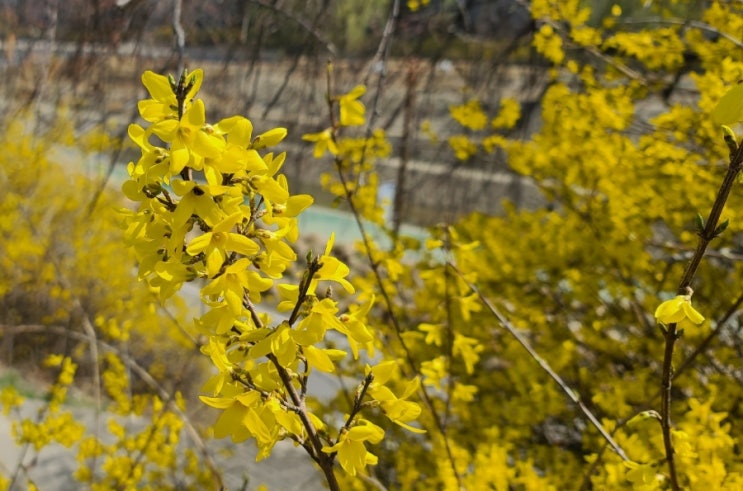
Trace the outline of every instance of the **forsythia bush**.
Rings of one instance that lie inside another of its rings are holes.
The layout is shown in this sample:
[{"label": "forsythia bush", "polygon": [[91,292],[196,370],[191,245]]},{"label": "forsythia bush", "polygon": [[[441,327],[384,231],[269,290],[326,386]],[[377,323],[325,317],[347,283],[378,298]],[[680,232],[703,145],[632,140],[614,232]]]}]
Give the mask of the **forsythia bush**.
[{"label": "forsythia bush", "polygon": [[[427,447],[404,438],[379,456],[388,465],[375,476],[391,489],[481,489],[738,489],[743,485],[742,460],[738,447],[740,374],[737,310],[743,301],[736,230],[741,199],[732,184],[740,171],[741,152],[730,125],[742,119],[740,89],[722,98],[743,72],[735,30],[742,20],[739,12],[725,2],[712,2],[695,29],[666,27],[619,33],[621,8],[614,6],[601,31],[589,22],[591,10],[580,3],[539,1],[530,6],[539,28],[533,44],[555,67],[542,104],[540,128],[528,141],[510,139],[507,131],[521,119],[518,100],[502,99],[498,113],[489,117],[476,99],[451,108],[451,116],[465,131],[447,139],[456,158],[474,166],[478,154],[502,153],[514,171],[533,180],[548,204],[542,208],[522,211],[508,206],[503,218],[476,214],[456,224],[442,224],[425,243],[400,236],[389,250],[373,243],[367,233],[360,249],[372,268],[367,278],[355,280],[358,291],[373,292],[384,300],[376,327],[383,352],[402,358],[407,374],[422,374],[422,413],[419,420],[428,433]],[[337,173],[325,183],[363,219],[377,224],[382,203],[376,202],[374,159],[387,156],[371,138],[361,150],[349,151],[350,142],[332,123],[322,144],[313,134],[316,155],[327,150],[333,155]],[[686,58],[694,60],[695,71],[687,76],[700,93],[692,97],[677,84]],[[640,112],[639,108],[653,99],[667,104],[663,111]]]},{"label": "forsythia bush", "polygon": [[[203,100],[195,98],[204,77],[199,69],[177,80],[146,71],[142,79],[152,97],[139,103],[140,114],[151,126],[130,125],[129,134],[142,150],[142,158],[128,167],[131,179],[123,185],[127,197],[141,203],[137,210],[127,214],[125,240],[136,251],[140,275],[165,301],[187,281],[204,280],[200,293],[208,311],[195,321],[198,330],[207,340],[202,350],[210,358],[217,372],[203,388],[202,402],[222,411],[213,429],[216,437],[230,436],[235,443],[254,438],[261,458],[268,456],[277,442],[286,438],[303,447],[324,472],[331,489],[339,489],[334,467],[335,459],[351,477],[378,459],[365,445],[380,443],[385,431],[361,414],[365,408],[378,407],[390,420],[414,432],[420,431],[408,425],[420,412],[418,405],[406,399],[417,391],[418,379],[413,378],[396,393],[392,390],[401,378],[394,358],[366,368],[351,405],[338,429],[322,419],[308,397],[308,380],[313,372],[336,372],[336,363],[351,353],[357,360],[360,350],[373,353],[373,336],[364,322],[371,303],[342,313],[330,285],[335,284],[350,294],[355,290],[346,278],[350,269],[331,254],[334,239],[331,235],[323,255],[307,254],[307,267],[298,283],[286,282],[285,270],[298,259],[290,244],[298,239],[297,216],[314,201],[307,195],[290,195],[286,178],[280,172],[287,155],[264,152],[287,136],[282,127],[254,136],[252,121],[238,115],[207,125]],[[363,107],[356,99],[363,93],[362,89],[340,98],[340,125],[355,124],[363,115]],[[325,347],[329,330],[344,336],[348,350]],[[279,300],[273,308],[264,308],[266,292],[275,287]],[[151,143],[156,136],[162,144]]]},{"label": "forsythia bush", "polygon": [[[462,165],[477,165],[479,156],[504,155],[513,171],[532,180],[546,205],[527,211],[507,205],[503,217],[476,214],[432,228],[425,240],[399,235],[386,221],[375,164],[393,151],[383,130],[353,131],[367,122],[363,85],[344,93],[328,90],[328,127],[304,136],[320,161],[330,154],[333,166],[322,182],[355,215],[363,237],[356,250],[369,267],[356,276],[333,254],[332,236],[323,252],[297,257],[298,217],[314,200],[308,195],[292,195],[281,169],[289,157],[269,151],[287,135],[280,127],[255,135],[251,121],[239,115],[208,124],[204,103],[196,97],[205,75],[198,69],[174,79],[148,71],[141,77],[151,96],[138,105],[146,126],[130,125],[128,134],[142,152],[122,190],[138,207],[124,211],[124,242],[133,251],[138,276],[148,287],[127,306],[137,312],[152,294],[163,304],[189,282],[196,282],[206,312],[194,319],[193,331],[214,373],[200,390],[200,401],[215,409],[214,437],[256,442],[261,460],[283,439],[303,448],[317,465],[331,489],[614,490],[743,489],[743,460],[740,449],[740,307],[743,303],[738,179],[743,162],[736,124],[743,119],[741,88],[730,89],[743,75],[739,36],[743,18],[732,2],[711,1],[698,22],[686,24],[662,15],[654,26],[626,23],[617,4],[598,22],[585,2],[534,0],[530,9],[537,26],[532,45],[552,67],[536,133],[523,142],[508,133],[522,118],[520,101],[504,98],[493,115],[476,99],[450,109],[462,133],[443,136]],[[115,349],[139,322],[153,330],[164,321],[141,318],[127,324],[120,303],[94,305],[63,284],[43,296],[62,308],[32,322],[54,331],[90,315],[100,341],[84,330],[72,338],[82,346],[100,346],[101,380],[115,412],[147,415],[147,433],[131,434],[113,418],[107,425],[114,444],[88,437],[62,404],[86,347],[44,361],[58,372],[43,415],[17,423],[15,439],[39,449],[53,441],[79,447],[78,479],[98,489],[175,487],[166,474],[184,465],[194,487],[218,486],[218,477],[197,470],[199,455],[188,453],[185,465],[174,450],[184,423],[183,402],[176,391],[134,398],[125,397],[132,360]],[[8,261],[30,262],[0,284],[1,293],[41,291],[64,270],[44,255],[42,227],[22,229],[20,214],[33,212],[30,223],[51,224],[26,188],[2,200]],[[319,372],[333,373],[356,388],[325,404],[311,397],[309,381]],[[37,187],[37,179],[16,168],[18,186]],[[20,395],[5,389],[1,399],[6,408],[18,407]],[[389,233],[388,241],[374,241],[371,227]],[[297,263],[304,267],[299,279],[289,273]],[[74,320],[65,318],[71,304],[78,305]],[[425,9],[428,2],[408,2],[411,9]]]},{"label": "forsythia bush", "polygon": [[[77,460],[74,478],[92,489],[171,488],[178,483],[197,490],[219,481],[216,469],[188,463],[205,460],[196,447],[176,454],[178,442],[188,442],[183,430],[191,426],[184,414],[185,402],[177,392],[184,379],[199,377],[204,368],[193,357],[193,343],[182,331],[185,309],[174,302],[165,313],[158,308],[156,296],[138,281],[132,267],[135,259],[121,242],[119,196],[109,190],[95,203],[90,202],[98,183],[84,176],[64,153],[74,145],[81,153],[93,152],[102,142],[108,148],[118,144],[97,132],[75,139],[70,124],[62,116],[49,130],[29,132],[34,119],[20,117],[4,126],[0,174],[1,192],[0,257],[0,329],[3,363],[10,362],[28,378],[52,378],[46,394],[34,394],[32,386],[2,387],[0,401],[5,415],[13,417],[12,435],[25,457],[18,467],[0,470],[0,489],[34,489],[36,472],[33,463],[44,458],[45,448],[53,443],[68,447]],[[79,420],[75,408],[83,407],[96,414],[93,425]],[[82,396],[79,387],[98,387],[86,391]],[[77,387],[71,407],[70,392]],[[3,442],[4,449],[13,445]]]}]

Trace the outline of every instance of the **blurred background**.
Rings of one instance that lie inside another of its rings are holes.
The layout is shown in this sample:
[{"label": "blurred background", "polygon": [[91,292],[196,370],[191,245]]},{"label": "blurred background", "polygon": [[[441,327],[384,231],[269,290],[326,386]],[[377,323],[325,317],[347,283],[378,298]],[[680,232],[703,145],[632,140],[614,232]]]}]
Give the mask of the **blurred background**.
[{"label": "blurred background", "polygon": [[[473,211],[499,215],[504,199],[525,210],[546,204],[530,179],[511,170],[502,151],[485,152],[480,147],[460,155],[450,136],[482,137],[453,120],[451,108],[476,99],[486,115],[497,114],[504,100],[516,100],[521,114],[515,125],[493,131],[508,139],[525,140],[540,128],[541,99],[555,80],[578,80],[539,55],[533,44],[542,24],[534,20],[528,0],[433,0],[429,2],[377,0],[0,0],[0,124],[3,129],[0,181],[0,364],[15,369],[0,377],[0,386],[25,387],[30,379],[50,380],[40,366],[48,353],[66,353],[79,362],[81,400],[95,392],[98,362],[104,371],[114,364],[87,352],[94,334],[131,362],[124,371],[130,375],[140,366],[153,375],[156,386],[132,375],[130,392],[170,394],[204,378],[204,364],[193,329],[186,322],[198,302],[196,289],[167,306],[159,306],[133,272],[134,257],[122,248],[116,209],[123,201],[118,191],[126,175],[126,164],[139,158],[138,149],[127,141],[127,125],[139,121],[137,101],[147,96],[140,78],[144,70],[177,75],[184,69],[204,68],[205,80],[199,95],[205,102],[209,123],[237,113],[250,118],[257,134],[280,125],[290,133],[279,149],[289,153],[284,168],[292,194],[311,193],[319,205],[304,214],[301,232],[321,250],[331,230],[349,244],[355,236],[356,224],[321,186],[321,174],[333,171],[333,160],[312,158],[312,145],[300,137],[328,127],[328,62],[333,62],[333,94],[346,93],[359,84],[366,84],[367,129],[383,128],[392,147],[390,155],[376,163],[380,179],[380,198],[395,199],[395,218],[413,228],[454,221]],[[608,17],[630,29],[664,19],[683,23],[696,21],[710,1],[582,1],[592,9],[589,25],[601,28]],[[626,132],[637,136],[652,129],[647,120],[674,101],[688,101],[697,94],[687,75],[698,67],[694,53],[684,53],[683,62],[650,80],[647,97],[637,102],[637,118]],[[577,60],[605,68],[614,51],[598,52],[568,47]],[[631,60],[627,64],[644,76],[653,70]],[[203,407],[194,409],[197,419],[206,420]]]},{"label": "blurred background", "polygon": [[[51,121],[62,106],[74,120],[76,133],[98,125],[113,135],[123,136],[127,125],[137,119],[136,101],[145,94],[139,78],[146,68],[161,73],[179,73],[180,68],[205,68],[206,80],[202,94],[211,121],[237,113],[251,118],[257,131],[283,125],[289,130],[287,174],[295,192],[319,193],[319,174],[327,169],[309,160],[309,144],[301,142],[301,135],[324,128],[328,121],[326,63],[334,59],[336,91],[342,93],[363,82],[369,87],[365,102],[374,109],[372,125],[386,130],[394,149],[390,160],[382,164],[382,180],[393,186],[400,158],[410,162],[406,187],[410,192],[405,202],[407,220],[426,225],[450,219],[473,209],[496,211],[502,198],[529,202],[520,179],[512,177],[498,155],[475,155],[464,172],[445,139],[434,142],[420,131],[422,121],[430,122],[429,130],[437,134],[451,133],[455,125],[449,115],[449,106],[477,97],[486,111],[497,109],[502,97],[515,97],[523,103],[523,116],[513,133],[526,133],[532,123],[531,115],[547,85],[546,66],[530,45],[535,28],[526,3],[514,0],[436,1],[414,11],[400,1],[396,13],[388,0],[298,1],[174,1],[122,0],[26,1],[0,1],[0,38],[2,42],[2,114],[11,118],[20,110],[31,108],[41,121]],[[115,176],[120,176],[133,151],[115,156]],[[472,176],[474,168],[485,173]]]}]

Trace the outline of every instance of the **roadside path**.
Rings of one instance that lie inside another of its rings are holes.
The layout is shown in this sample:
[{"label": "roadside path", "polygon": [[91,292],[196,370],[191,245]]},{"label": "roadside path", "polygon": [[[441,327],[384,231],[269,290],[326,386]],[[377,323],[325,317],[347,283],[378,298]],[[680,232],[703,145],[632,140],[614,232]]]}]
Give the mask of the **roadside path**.
[{"label": "roadside path", "polygon": [[[289,442],[279,442],[269,458],[259,462],[255,462],[256,448],[250,441],[236,445],[227,440],[206,440],[217,466],[223,471],[224,483],[228,491],[254,491],[263,483],[272,491],[318,491],[324,489],[321,472],[314,467],[310,459],[301,448],[296,448]],[[80,491],[83,487],[71,477],[77,466],[75,458],[76,448],[69,449],[57,444],[43,448],[37,453],[30,449],[23,459],[23,465],[28,467],[30,476],[41,491]],[[24,450],[13,442],[12,421],[17,419],[15,415],[5,416],[0,411],[0,474],[10,477],[17,467]],[[93,427],[95,418],[94,409],[82,406],[71,408],[77,419],[89,428]],[[21,417],[34,418],[44,401],[27,399],[21,409]],[[144,423],[133,418],[122,418],[122,424],[135,429]],[[25,479],[21,479],[10,491],[27,490]],[[102,427],[111,415],[103,413],[101,417]],[[247,487],[243,487],[246,477],[248,481]],[[184,435],[182,440],[187,441],[188,437]]]}]

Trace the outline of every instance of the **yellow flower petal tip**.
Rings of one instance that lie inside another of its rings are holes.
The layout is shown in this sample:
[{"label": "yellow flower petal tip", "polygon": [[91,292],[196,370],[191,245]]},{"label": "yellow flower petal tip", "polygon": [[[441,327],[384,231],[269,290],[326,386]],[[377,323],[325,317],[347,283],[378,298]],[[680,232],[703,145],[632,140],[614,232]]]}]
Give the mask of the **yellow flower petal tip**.
[{"label": "yellow flower petal tip", "polygon": [[657,321],[663,324],[687,324],[700,325],[705,319],[691,304],[691,299],[690,295],[677,295],[677,296],[660,304],[654,314]]}]

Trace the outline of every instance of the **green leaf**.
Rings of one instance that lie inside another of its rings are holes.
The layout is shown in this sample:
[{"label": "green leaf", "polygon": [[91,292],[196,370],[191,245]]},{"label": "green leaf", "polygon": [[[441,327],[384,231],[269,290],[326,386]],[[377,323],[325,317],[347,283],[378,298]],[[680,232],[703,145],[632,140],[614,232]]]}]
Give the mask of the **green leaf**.
[{"label": "green leaf", "polygon": [[728,228],[729,224],[729,219],[727,219],[718,225],[714,232],[714,236],[717,236],[721,234]]},{"label": "green leaf", "polygon": [[704,219],[701,214],[697,213],[696,217],[695,218],[695,226],[697,234],[701,234],[704,230],[705,226],[705,222]]}]

